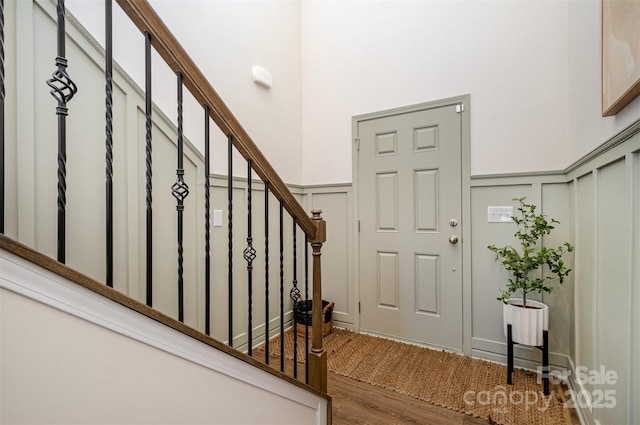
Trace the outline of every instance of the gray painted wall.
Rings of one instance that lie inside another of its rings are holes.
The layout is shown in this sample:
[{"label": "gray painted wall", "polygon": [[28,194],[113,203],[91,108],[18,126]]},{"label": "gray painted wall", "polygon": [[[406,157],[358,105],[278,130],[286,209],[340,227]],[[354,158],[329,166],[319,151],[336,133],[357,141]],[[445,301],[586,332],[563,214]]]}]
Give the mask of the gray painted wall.
[{"label": "gray painted wall", "polygon": [[333,318],[337,326],[353,329],[357,314],[357,296],[354,283],[354,268],[358,266],[354,256],[353,237],[354,227],[352,190],[351,185],[328,185],[324,186],[305,187],[304,192],[306,196],[306,209],[319,208],[323,210],[323,216],[327,222],[327,240],[323,247],[323,298],[336,302]]},{"label": "gray painted wall", "polygon": [[[573,358],[575,366],[584,366],[589,370],[598,370],[602,367],[609,371],[615,371],[618,377],[616,384],[600,381],[594,385],[583,385],[584,394],[592,394],[595,402],[607,391],[615,398],[615,408],[593,408],[593,417],[603,424],[636,423],[640,420],[640,387],[638,359],[640,355],[640,337],[638,333],[638,311],[640,307],[640,276],[638,267],[640,256],[639,210],[640,204],[639,189],[640,127],[637,121],[631,128],[605,144],[601,154],[587,161],[569,172],[571,194],[575,207],[572,211],[575,229],[576,256],[575,261],[575,324]],[[601,403],[607,405],[605,398]]]},{"label": "gray painted wall", "polygon": [[[548,178],[529,178],[513,177],[507,178],[472,180],[471,201],[471,236],[472,316],[472,344],[474,356],[506,362],[506,340],[503,334],[502,323],[502,308],[497,299],[498,289],[505,286],[508,275],[501,264],[495,261],[495,255],[486,248],[490,243],[500,246],[516,243],[514,236],[516,229],[515,223],[487,223],[487,206],[514,206],[514,212],[516,203],[511,199],[526,196],[528,201],[536,204],[543,213],[559,220],[561,223],[544,243],[551,245],[558,245],[565,241],[571,241],[571,224],[569,219],[570,208],[567,184],[551,182]],[[571,302],[573,282],[571,278],[542,300],[538,295],[533,297],[550,305],[550,363],[564,367],[568,365],[566,358],[570,351]],[[516,347],[516,356],[527,361],[520,364],[534,369],[541,359],[539,349],[524,347]]]}]

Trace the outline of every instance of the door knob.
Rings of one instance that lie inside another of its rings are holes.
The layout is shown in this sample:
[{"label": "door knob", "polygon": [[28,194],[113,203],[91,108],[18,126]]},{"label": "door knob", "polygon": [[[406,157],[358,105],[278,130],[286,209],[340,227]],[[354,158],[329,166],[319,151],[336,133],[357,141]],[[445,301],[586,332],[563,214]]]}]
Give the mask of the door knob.
[{"label": "door knob", "polygon": [[448,224],[452,227],[456,227],[458,225],[458,221],[454,218],[450,219]]},{"label": "door knob", "polygon": [[451,235],[449,238],[449,243],[452,244],[456,244],[458,241],[458,237],[455,235]]}]

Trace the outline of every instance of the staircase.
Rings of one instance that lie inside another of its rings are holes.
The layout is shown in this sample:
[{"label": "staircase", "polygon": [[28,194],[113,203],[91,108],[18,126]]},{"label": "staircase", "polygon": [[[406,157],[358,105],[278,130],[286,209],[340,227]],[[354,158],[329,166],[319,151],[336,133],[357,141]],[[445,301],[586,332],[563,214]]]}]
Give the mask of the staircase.
[{"label": "staircase", "polygon": [[[308,216],[297,197],[285,184],[184,49],[145,0],[105,0],[105,47],[96,42],[65,9],[64,1],[35,0],[31,1],[0,1],[2,16],[1,123],[0,279],[3,339],[20,344],[21,338],[9,339],[23,326],[9,327],[27,311],[47,322],[34,325],[36,329],[66,321],[41,304],[98,326],[86,334],[96,347],[103,345],[98,363],[107,361],[109,348],[99,328],[111,329],[142,344],[131,348],[135,353],[149,346],[209,369],[198,380],[207,376],[215,386],[228,385],[221,393],[240,402],[216,404],[217,409],[202,412],[210,423],[225,423],[234,418],[250,423],[299,423],[286,414],[304,405],[300,415],[310,408],[312,423],[331,423],[322,330],[321,248],[326,237],[325,223],[318,209]],[[139,30],[145,45],[145,89],[141,89],[113,59],[113,7],[120,7]],[[294,360],[285,359],[253,358],[254,348],[296,326],[295,306],[308,299],[313,301],[313,330],[296,347]],[[177,113],[173,120],[154,105],[151,78],[159,56],[175,76]],[[192,97],[202,108],[203,153],[184,135],[184,95]],[[237,405],[262,397],[249,388],[268,389],[264,404],[272,415],[247,416]],[[69,380],[88,387],[102,386],[111,376],[99,368]],[[217,143],[227,149],[227,175],[212,175],[210,169]],[[50,407],[35,405],[27,419],[55,420]],[[133,376],[138,370],[151,393],[158,388],[143,365],[128,369]],[[212,228],[212,210],[225,210],[226,228]],[[158,360],[162,370],[177,368],[190,376],[184,363]],[[68,333],[81,332],[80,323],[66,323]],[[294,362],[293,376],[285,376],[285,362]],[[52,361],[49,356],[31,356],[40,365]],[[226,384],[210,371],[220,372],[234,381]],[[114,350],[114,358],[127,359],[127,350]],[[129,331],[120,321],[144,324]],[[20,398],[9,390],[0,402]],[[111,399],[127,391],[105,391]],[[21,357],[7,349],[4,359]],[[139,380],[129,380],[127,385],[143,386]],[[233,174],[239,163],[244,177]],[[154,359],[159,354],[153,350],[144,355]],[[64,335],[57,326],[49,335]],[[1,371],[15,369],[5,361]],[[25,332],[39,333],[25,324]],[[26,343],[23,350],[34,351],[34,347]],[[79,362],[85,357],[69,355]],[[104,314],[91,309],[106,309]]]}]

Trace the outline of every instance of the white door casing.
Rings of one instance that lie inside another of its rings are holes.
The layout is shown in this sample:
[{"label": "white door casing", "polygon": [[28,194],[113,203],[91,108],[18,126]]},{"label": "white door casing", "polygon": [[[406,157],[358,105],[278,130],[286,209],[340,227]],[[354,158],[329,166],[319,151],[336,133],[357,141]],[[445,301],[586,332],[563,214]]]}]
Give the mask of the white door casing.
[{"label": "white door casing", "polygon": [[359,264],[360,330],[458,351],[463,349],[462,251],[462,136],[461,103],[397,110],[355,118],[354,129],[359,146],[356,161],[357,206],[359,221]]}]

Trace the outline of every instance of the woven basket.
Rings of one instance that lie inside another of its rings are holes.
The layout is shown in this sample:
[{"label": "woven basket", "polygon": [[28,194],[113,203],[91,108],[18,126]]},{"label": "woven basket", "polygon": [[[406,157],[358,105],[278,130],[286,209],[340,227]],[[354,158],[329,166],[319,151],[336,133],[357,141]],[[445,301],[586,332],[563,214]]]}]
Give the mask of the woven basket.
[{"label": "woven basket", "polygon": [[[296,335],[299,337],[305,337],[307,326],[310,340],[313,334],[312,321],[312,301],[309,300],[299,302],[295,309],[296,329]],[[323,301],[322,300],[323,310],[323,336],[327,336],[331,333],[332,325],[332,314],[335,304],[334,302]]]}]

